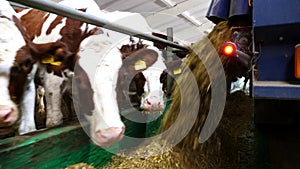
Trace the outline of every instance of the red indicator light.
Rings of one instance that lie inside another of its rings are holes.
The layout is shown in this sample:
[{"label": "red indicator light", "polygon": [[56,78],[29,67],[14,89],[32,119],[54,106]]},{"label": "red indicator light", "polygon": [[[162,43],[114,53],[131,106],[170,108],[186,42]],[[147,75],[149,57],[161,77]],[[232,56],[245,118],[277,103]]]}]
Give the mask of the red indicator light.
[{"label": "red indicator light", "polygon": [[294,58],[295,56],[294,60],[295,58],[295,77],[299,79],[300,79],[300,44],[297,44],[295,47],[295,53]]},{"label": "red indicator light", "polygon": [[230,57],[236,54],[236,46],[235,44],[231,42],[228,42],[224,44],[222,48],[222,54],[226,56]]}]

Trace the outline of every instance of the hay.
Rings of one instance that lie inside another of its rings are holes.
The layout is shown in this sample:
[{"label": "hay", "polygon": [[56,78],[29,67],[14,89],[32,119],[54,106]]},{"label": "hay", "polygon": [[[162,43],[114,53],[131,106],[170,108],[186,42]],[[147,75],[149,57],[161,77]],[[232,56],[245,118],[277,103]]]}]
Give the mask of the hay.
[{"label": "hay", "polygon": [[[191,54],[187,58],[185,62],[187,66],[192,72],[197,82],[200,98],[201,99],[198,116],[194,125],[190,132],[181,142],[179,146],[183,149],[197,149],[198,145],[198,138],[202,127],[205,121],[208,111],[209,111],[210,101],[211,98],[209,89],[211,83],[208,74],[204,65],[210,65],[214,69],[214,65],[211,60],[215,54],[215,51],[211,50],[211,44],[213,44],[215,49],[219,49],[224,43],[230,40],[231,36],[231,31],[230,26],[228,22],[222,22],[215,26],[212,32],[208,35],[208,39],[212,42],[208,44],[206,39],[203,39],[193,45]],[[173,100],[172,104],[162,121],[161,132],[167,130],[175,121],[180,110],[181,101],[181,93],[190,93],[191,95],[195,92],[193,88],[190,87],[190,82],[185,79],[184,72],[176,81],[183,86],[180,90],[176,84],[174,90],[171,96]],[[190,121],[189,120],[187,115],[185,120],[183,117],[180,121],[181,125],[179,125],[174,131],[174,133],[181,133],[182,127],[183,126]],[[192,105],[199,101],[191,97],[183,98],[183,99]],[[221,60],[224,66],[227,67],[228,59],[221,56]],[[207,56],[205,61],[200,60],[197,53]],[[219,73],[217,67],[216,74]]]},{"label": "hay", "polygon": [[178,149],[174,149],[168,145],[164,143],[158,143],[157,141],[151,143],[147,146],[141,146],[135,151],[134,151],[129,155],[124,156],[124,154],[120,153],[115,156],[113,156],[109,164],[101,169],[131,169],[135,168],[140,169],[182,169],[191,168],[191,169],[195,167],[195,163],[199,163],[196,165],[203,169],[214,168],[216,167],[213,163],[209,163],[207,159],[205,159],[200,153],[196,155],[202,156],[202,161],[194,161],[194,158],[190,158],[189,160],[184,160],[187,156],[190,152],[186,151],[182,151]]},{"label": "hay", "polygon": [[178,158],[171,158],[175,156],[172,153],[172,149],[169,147],[161,143],[155,142],[153,142],[147,146],[142,146],[129,154],[124,155],[124,153],[120,153],[113,157],[112,158],[110,164],[101,169],[128,169],[139,168],[148,169],[163,168],[167,169],[178,168],[179,164]]},{"label": "hay", "polygon": [[220,162],[215,160],[220,158],[210,158],[216,156],[216,151],[214,148],[217,146],[210,147],[206,150],[210,150],[210,156],[207,156],[206,151],[200,150],[197,152],[191,149],[184,150],[180,148],[171,146],[164,140],[155,140],[149,143],[141,144],[137,149],[130,152],[121,152],[114,156],[112,158],[108,165],[100,169],[130,169],[134,168],[139,169],[188,169],[186,168],[193,169],[195,168],[200,169],[216,169],[221,168]]},{"label": "hay", "polygon": [[64,169],[96,169],[96,168],[92,166],[85,163],[77,163],[79,164],[75,164],[67,167]]},{"label": "hay", "polygon": [[[191,52],[185,62],[187,66],[192,72],[197,82],[200,98],[200,106],[198,110],[198,115],[192,128],[182,141],[176,146],[176,151],[186,153],[186,157],[182,158],[183,163],[188,164],[191,158],[196,162],[191,168],[202,168],[203,162],[203,158],[211,162],[204,167],[209,168],[220,168],[221,150],[221,138],[216,131],[211,138],[203,144],[199,144],[198,138],[207,116],[210,107],[211,97],[210,85],[212,80],[216,81],[216,83],[220,83],[217,78],[220,74],[220,72],[213,60],[212,60],[215,54],[215,51],[210,49],[212,44],[218,53],[225,72],[227,87],[227,94],[228,94],[230,83],[237,77],[246,74],[246,70],[236,61],[222,55],[221,54],[220,50],[223,44],[231,40],[231,29],[232,25],[227,21],[223,21],[216,25],[212,31],[207,37],[211,43],[207,43],[207,39],[203,39],[191,46]],[[161,132],[165,131],[177,121],[178,116],[182,102],[182,98],[186,102],[190,103],[191,108],[197,102],[196,98],[190,97],[181,98],[181,92],[191,96],[196,91],[190,87],[190,83],[188,79],[184,74],[186,70],[177,80],[177,83],[181,85],[180,89],[176,84],[172,96],[173,101],[170,108],[163,119],[161,126]],[[173,131],[174,135],[167,136],[167,140],[171,140],[176,134],[184,132],[182,128],[191,120],[189,115],[179,119],[179,125],[177,125]],[[216,79],[210,79],[205,66],[208,66],[215,71]],[[205,60],[200,60],[198,54],[204,56]],[[190,112],[184,112],[188,114]]]}]

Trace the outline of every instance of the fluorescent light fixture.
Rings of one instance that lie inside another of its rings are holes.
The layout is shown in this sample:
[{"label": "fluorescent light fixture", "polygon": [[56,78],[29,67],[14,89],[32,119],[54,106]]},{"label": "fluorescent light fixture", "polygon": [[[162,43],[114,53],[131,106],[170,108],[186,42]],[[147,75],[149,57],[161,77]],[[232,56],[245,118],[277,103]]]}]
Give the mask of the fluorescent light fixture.
[{"label": "fluorescent light fixture", "polygon": [[182,13],[181,14],[181,15],[193,24],[199,27],[200,26],[201,26],[202,24],[204,24],[199,21],[194,17],[189,14],[190,13],[186,11]]},{"label": "fluorescent light fixture", "polygon": [[159,0],[169,7],[173,7],[174,5],[174,3],[170,0]]},{"label": "fluorescent light fixture", "polygon": [[[195,17],[191,16],[189,12],[185,11],[180,14],[180,15],[184,17],[186,19],[193,24],[198,27],[202,25],[203,23],[197,20]],[[163,3],[169,8],[176,6],[172,0],[159,0]]]}]

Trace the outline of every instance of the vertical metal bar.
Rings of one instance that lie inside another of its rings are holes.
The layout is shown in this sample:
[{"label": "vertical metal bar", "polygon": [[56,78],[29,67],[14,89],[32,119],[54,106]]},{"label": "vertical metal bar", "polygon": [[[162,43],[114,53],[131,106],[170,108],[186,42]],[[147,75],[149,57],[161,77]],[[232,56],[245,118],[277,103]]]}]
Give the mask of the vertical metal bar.
[{"label": "vertical metal bar", "polygon": [[[167,75],[167,96],[171,96],[173,84],[174,80],[173,79],[170,75]],[[173,57],[172,48],[168,46],[167,47],[167,53],[166,51],[167,57],[166,55],[167,61],[173,61]],[[167,27],[167,40],[173,42],[173,28],[169,27],[168,29]]]}]

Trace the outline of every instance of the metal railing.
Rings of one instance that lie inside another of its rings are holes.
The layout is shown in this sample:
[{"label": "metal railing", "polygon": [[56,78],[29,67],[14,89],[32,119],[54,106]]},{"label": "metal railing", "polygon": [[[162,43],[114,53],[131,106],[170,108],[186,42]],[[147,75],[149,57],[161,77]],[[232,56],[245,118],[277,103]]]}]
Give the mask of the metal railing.
[{"label": "metal railing", "polygon": [[189,50],[187,47],[179,45],[173,42],[144,33],[118,24],[112,23],[107,20],[103,18],[97,17],[93,15],[74,9],[48,0],[8,0],[12,2],[13,2],[33,8],[34,8],[49,12],[76,20],[84,22],[98,26],[103,27],[105,26],[105,28],[110,30],[115,31],[136,37],[155,42],[163,43],[171,47],[176,48],[183,50]]}]

